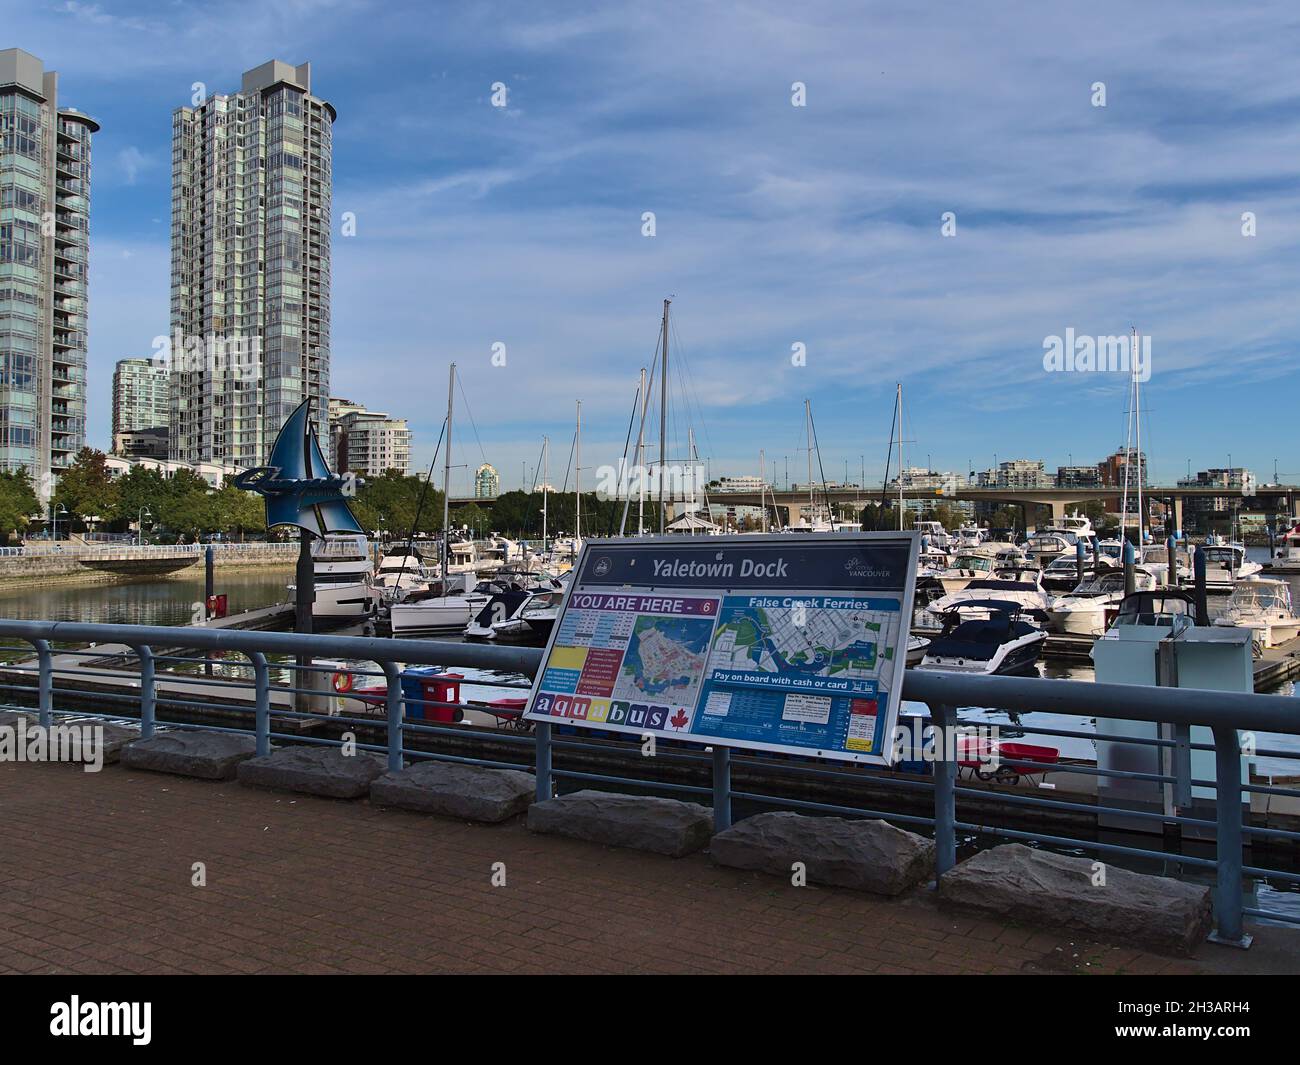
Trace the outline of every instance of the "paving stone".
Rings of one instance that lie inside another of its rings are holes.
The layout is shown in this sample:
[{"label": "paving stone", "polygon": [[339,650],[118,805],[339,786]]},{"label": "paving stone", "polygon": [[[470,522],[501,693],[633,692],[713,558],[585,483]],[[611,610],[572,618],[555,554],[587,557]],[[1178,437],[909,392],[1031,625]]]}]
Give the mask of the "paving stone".
[{"label": "paving stone", "polygon": [[703,848],[712,834],[712,811],[704,806],[666,798],[634,796],[586,790],[533,804],[528,811],[527,827],[534,832],[555,834],[608,845],[649,851],[678,857]]},{"label": "paving stone", "polygon": [[790,879],[794,862],[804,863],[808,882],[844,887],[886,895],[897,895],[934,876],[935,842],[882,821],[808,816],[789,812],[768,812],[749,817],[713,837],[709,850],[714,861],[725,866],[762,871]]},{"label": "paving stone", "polygon": [[238,766],[237,779],[241,785],[299,792],[333,798],[355,799],[365,796],[374,780],[383,775],[386,769],[386,760],[372,753],[359,751],[347,756],[339,746],[293,745],[279,749],[266,756],[249,759]]},{"label": "paving stone", "polygon": [[1165,877],[1137,873],[1107,864],[1103,883],[1095,883],[1094,859],[1060,855],[1014,843],[979,852],[942,876],[938,893],[943,900],[989,914],[1074,929],[1102,940],[1128,945],[1136,943],[1187,955],[1206,938],[1213,921],[1210,888]]},{"label": "paving stone", "polygon": [[526,811],[535,792],[535,776],[530,773],[431,760],[421,762],[399,772],[391,772],[374,781],[370,788],[370,799],[376,804],[488,823],[501,822]]},{"label": "paving stone", "polygon": [[255,737],[230,733],[185,730],[159,733],[148,739],[137,739],[122,748],[121,762],[125,767],[212,780],[229,780],[234,778],[238,764],[256,754]]}]

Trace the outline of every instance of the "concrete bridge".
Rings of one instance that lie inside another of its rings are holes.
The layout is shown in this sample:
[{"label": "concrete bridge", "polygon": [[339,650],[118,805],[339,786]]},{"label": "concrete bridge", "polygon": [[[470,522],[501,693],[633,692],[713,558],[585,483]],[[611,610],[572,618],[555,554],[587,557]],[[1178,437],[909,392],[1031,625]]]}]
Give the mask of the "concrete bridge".
[{"label": "concrete bridge", "polygon": [[[1025,508],[1026,528],[1032,532],[1037,522],[1032,507],[1049,508],[1052,522],[1058,521],[1073,509],[1091,501],[1100,501],[1110,510],[1118,510],[1123,489],[1112,486],[1093,488],[1067,488],[1049,487],[1029,489],[993,488],[963,486],[949,493],[935,488],[904,488],[902,495],[907,500],[923,500],[935,503],[965,501],[1005,504]],[[809,501],[809,492],[805,489],[800,491],[738,492],[712,493],[709,498],[711,503],[725,503],[757,507],[762,505],[786,511],[786,524],[797,524]],[[1257,487],[1251,496],[1242,498],[1242,510],[1248,513],[1284,514],[1300,522],[1300,485],[1270,485]],[[1223,486],[1152,486],[1143,486],[1143,496],[1166,505],[1173,513],[1175,527],[1182,529],[1184,504],[1188,499],[1234,497],[1239,491]],[[861,488],[833,488],[814,491],[814,501],[819,505],[855,504],[858,508],[883,499],[898,500],[898,488],[877,485]],[[450,502],[452,507],[472,503],[486,509],[492,506],[492,498],[453,497]]]}]

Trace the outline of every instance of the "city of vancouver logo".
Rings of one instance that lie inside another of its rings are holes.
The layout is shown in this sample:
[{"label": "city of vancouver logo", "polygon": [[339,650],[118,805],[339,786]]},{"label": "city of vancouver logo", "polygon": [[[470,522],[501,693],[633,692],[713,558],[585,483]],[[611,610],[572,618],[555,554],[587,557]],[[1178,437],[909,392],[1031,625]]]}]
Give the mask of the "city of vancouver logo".
[{"label": "city of vancouver logo", "polygon": [[608,575],[612,569],[612,560],[607,556],[602,556],[596,562],[592,570],[596,576],[601,577]]}]

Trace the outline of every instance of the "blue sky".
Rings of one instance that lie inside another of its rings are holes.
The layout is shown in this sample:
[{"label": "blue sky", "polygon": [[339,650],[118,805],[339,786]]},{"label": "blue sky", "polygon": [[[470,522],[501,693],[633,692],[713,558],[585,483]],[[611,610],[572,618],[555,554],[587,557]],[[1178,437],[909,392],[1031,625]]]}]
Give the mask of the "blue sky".
[{"label": "blue sky", "polygon": [[[0,47],[24,47],[60,73],[62,100],[103,123],[93,150],[90,443],[108,446],[112,365],[168,330],[170,115],[201,81],[212,91],[235,91],[242,72],[271,58],[312,63],[314,92],[335,104],[332,392],[411,419],[418,461],[428,462],[446,406],[447,362],[459,362],[474,424],[458,419],[457,463],[495,462],[513,488],[550,434],[555,483],[570,445],[574,400],[583,400],[585,468],[620,455],[639,368],[652,356],[662,299],[671,294],[685,377],[674,382],[675,452],[691,424],[713,474],[757,472],[759,448],[802,479],[803,397],[811,397],[826,476],[880,476],[897,380],[906,390],[908,457],[957,471],[1015,457],[1092,463],[1123,442],[1126,382],[1118,375],[1045,374],[1042,341],[1051,334],[1124,334],[1134,325],[1153,338],[1144,440],[1156,478],[1232,462],[1300,482],[1300,456],[1289,450],[1300,389],[1296,287],[1300,279],[1300,69],[1294,61],[1300,8],[1288,3],[1015,3],[417,4],[360,0],[282,0],[273,4],[76,2],[18,5],[9,2]],[[492,83],[508,86],[508,107],[491,106]],[[343,212],[356,214],[356,236],[338,235]],[[806,83],[806,107],[791,106],[793,82]],[[957,235],[941,236],[941,215],[955,212]],[[493,343],[506,344],[507,366],[491,366]],[[793,343],[806,345],[807,366],[791,366]],[[656,236],[642,236],[643,212],[656,213]],[[1106,107],[1092,106],[1093,83],[1105,83]],[[1256,215],[1257,236],[1242,236],[1245,211]]]}]

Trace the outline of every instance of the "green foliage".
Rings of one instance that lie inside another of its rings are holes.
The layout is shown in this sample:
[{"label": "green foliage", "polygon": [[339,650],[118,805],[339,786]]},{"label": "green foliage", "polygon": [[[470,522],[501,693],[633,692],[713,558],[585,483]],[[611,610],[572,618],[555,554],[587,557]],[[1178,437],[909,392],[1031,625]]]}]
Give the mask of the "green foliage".
[{"label": "green foliage", "polygon": [[15,471],[0,471],[0,534],[6,541],[16,534],[21,535],[29,525],[30,517],[39,513],[40,504],[31,483],[30,477],[25,467]]},{"label": "green foliage", "polygon": [[102,522],[110,522],[117,515],[119,498],[118,486],[110,478],[104,453],[87,447],[78,452],[70,466],[59,474],[51,505],[56,510],[61,506],[66,507],[68,514],[64,520],[70,520],[73,528],[85,528],[87,517],[96,517]]}]

